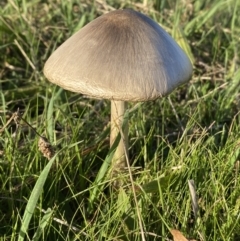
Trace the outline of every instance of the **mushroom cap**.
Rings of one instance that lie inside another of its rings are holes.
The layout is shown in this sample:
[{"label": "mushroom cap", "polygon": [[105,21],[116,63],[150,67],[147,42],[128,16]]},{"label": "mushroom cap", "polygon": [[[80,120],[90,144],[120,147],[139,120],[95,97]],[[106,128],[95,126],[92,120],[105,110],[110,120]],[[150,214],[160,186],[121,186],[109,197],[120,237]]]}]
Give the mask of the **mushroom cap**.
[{"label": "mushroom cap", "polygon": [[110,12],[101,16],[89,23],[63,43],[49,58],[45,64],[44,69],[44,73],[48,80],[68,90],[81,93],[91,97],[115,100],[134,101],[142,101],[153,100],[163,96],[173,91],[176,87],[190,79],[192,74],[192,65],[189,59],[179,46],[167,32],[151,19],[143,14],[129,9],[123,9]]}]

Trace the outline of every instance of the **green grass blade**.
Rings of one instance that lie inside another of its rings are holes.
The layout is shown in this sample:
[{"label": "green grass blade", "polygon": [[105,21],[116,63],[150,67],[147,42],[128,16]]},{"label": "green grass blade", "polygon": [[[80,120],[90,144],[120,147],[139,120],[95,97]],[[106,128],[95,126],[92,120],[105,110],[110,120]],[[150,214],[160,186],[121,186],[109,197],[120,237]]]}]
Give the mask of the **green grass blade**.
[{"label": "green grass blade", "polygon": [[159,187],[164,193],[169,187],[169,186],[173,184],[180,174],[179,170],[171,171],[170,170],[161,175],[155,180],[149,182],[143,185],[142,188],[145,193],[154,193],[159,192]]},{"label": "green grass blade", "polygon": [[60,88],[55,94],[56,87],[53,92],[53,94],[49,102],[48,108],[47,111],[47,131],[49,140],[52,144],[54,141],[54,122],[53,118],[54,108],[54,102],[56,98],[60,95],[63,90],[63,89]]},{"label": "green grass blade", "polygon": [[39,240],[43,232],[43,231],[47,225],[49,221],[52,216],[53,212],[53,210],[52,210],[49,208],[48,208],[45,214],[41,220],[40,219],[40,223],[35,234],[34,235],[32,241],[36,241]]},{"label": "green grass blade", "polygon": [[18,236],[18,241],[23,241],[28,229],[29,225],[31,219],[37,204],[39,198],[42,192],[44,184],[47,178],[49,172],[54,161],[56,156],[54,156],[49,162],[44,169],[40,175],[33,189],[27,204],[22,221],[22,225],[20,229],[19,238]]},{"label": "green grass blade", "polygon": [[[118,145],[121,137],[119,133],[113,144],[108,153],[106,158],[101,167],[96,178],[95,182],[93,183],[93,187],[94,187],[90,194],[90,199],[89,197],[90,204],[90,206],[91,208],[94,202],[98,197],[98,195],[104,187],[104,185],[99,185],[102,183],[103,183],[105,177],[112,160],[113,156]],[[123,124],[123,130],[128,123],[129,115],[129,114],[131,110],[127,110],[125,114]]]},{"label": "green grass blade", "polygon": [[104,187],[104,185],[100,185],[103,183],[104,179],[106,176],[107,172],[112,160],[114,154],[120,140],[120,133],[115,140],[107,155],[107,156],[101,167],[95,180],[93,184],[93,189],[90,193],[89,202],[90,200],[90,206],[91,208],[93,204],[96,199],[97,199],[98,195]]},{"label": "green grass blade", "polygon": [[197,31],[207,22],[219,11],[226,6],[227,2],[223,1],[220,1],[214,5],[211,9],[205,9],[203,10],[194,18],[186,25],[184,31],[187,36],[192,32]]}]

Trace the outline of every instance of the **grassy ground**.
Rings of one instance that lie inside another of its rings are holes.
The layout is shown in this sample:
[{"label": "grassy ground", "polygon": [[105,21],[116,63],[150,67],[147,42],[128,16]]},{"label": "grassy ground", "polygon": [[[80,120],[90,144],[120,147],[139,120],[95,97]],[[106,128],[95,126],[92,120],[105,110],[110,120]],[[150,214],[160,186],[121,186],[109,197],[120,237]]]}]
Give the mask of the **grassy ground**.
[{"label": "grassy ground", "polygon": [[[187,0],[171,1],[145,0],[143,5],[141,1],[107,0],[88,1],[60,0],[45,1],[35,0],[2,0],[0,4],[0,98],[1,131],[0,138],[0,240],[24,240],[42,240],[141,240],[144,234],[146,240],[173,240],[169,229],[179,229],[185,236],[199,240],[221,240],[235,241],[240,240],[240,113],[240,2],[235,0]],[[128,173],[124,178],[126,184],[119,190],[114,190],[111,186],[112,181],[106,173],[111,155],[108,145],[110,102],[88,99],[83,96],[70,93],[50,84],[43,75],[42,70],[45,61],[57,46],[88,22],[113,9],[131,7],[148,15],[163,26],[181,45],[192,59],[194,66],[194,74],[191,81],[177,90],[167,98],[146,103],[130,103],[130,158],[136,168],[133,172],[137,203],[135,203]],[[57,154],[50,162],[38,149],[39,137],[26,123],[32,125],[40,135],[47,137]],[[188,180],[194,180],[198,199],[198,216],[194,216],[188,184]],[[19,108],[23,119],[8,122],[12,115]]]}]

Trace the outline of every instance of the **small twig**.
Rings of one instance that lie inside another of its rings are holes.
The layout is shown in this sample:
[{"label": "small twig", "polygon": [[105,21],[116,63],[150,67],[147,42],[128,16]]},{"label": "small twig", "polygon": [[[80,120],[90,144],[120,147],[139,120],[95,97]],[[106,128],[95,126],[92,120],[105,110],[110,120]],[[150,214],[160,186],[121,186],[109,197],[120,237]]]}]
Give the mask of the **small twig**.
[{"label": "small twig", "polygon": [[21,121],[22,119],[29,128],[30,126],[30,128],[37,136],[42,137],[36,130],[33,126],[32,128],[32,124],[31,126],[25,119],[21,117]]}]

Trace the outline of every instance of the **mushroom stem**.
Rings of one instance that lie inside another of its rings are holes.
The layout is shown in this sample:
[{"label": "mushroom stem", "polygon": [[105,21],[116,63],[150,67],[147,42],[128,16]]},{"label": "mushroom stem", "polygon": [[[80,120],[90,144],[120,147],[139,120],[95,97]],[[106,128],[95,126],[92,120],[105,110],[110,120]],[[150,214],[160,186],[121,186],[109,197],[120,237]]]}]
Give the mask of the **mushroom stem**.
[{"label": "mushroom stem", "polygon": [[121,137],[118,146],[113,157],[112,164],[112,169],[114,172],[122,169],[127,166],[126,165],[126,160],[124,144],[128,153],[128,122],[126,125],[124,129],[123,128],[124,115],[127,108],[127,102],[123,101],[116,101],[112,100],[111,103],[111,127],[110,142],[110,146],[112,146],[120,131]]}]

